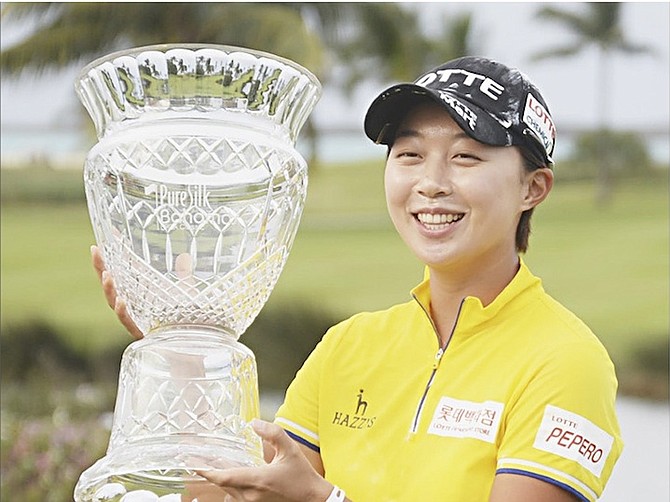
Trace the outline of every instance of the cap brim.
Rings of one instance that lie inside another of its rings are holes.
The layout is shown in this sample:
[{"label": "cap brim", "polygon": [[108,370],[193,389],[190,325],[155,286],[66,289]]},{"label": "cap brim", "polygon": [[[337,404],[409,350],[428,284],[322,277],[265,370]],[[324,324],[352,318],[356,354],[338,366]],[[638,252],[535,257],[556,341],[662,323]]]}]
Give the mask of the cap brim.
[{"label": "cap brim", "polygon": [[506,146],[511,145],[511,137],[505,128],[493,117],[487,112],[464,99],[458,94],[445,91],[438,92],[415,84],[400,84],[391,87],[382,92],[372,103],[369,108],[364,121],[365,134],[375,143],[388,145],[393,143],[397,127],[410,109],[428,98],[443,107],[460,127],[472,138],[483,143],[496,146]]}]

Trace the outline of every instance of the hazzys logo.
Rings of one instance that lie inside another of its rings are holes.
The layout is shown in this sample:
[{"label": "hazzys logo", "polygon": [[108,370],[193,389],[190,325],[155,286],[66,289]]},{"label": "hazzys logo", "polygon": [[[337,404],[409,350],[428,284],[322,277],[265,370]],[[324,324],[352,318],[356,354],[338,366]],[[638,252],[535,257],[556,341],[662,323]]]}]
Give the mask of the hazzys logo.
[{"label": "hazzys logo", "polygon": [[360,389],[356,397],[355,401],[353,400],[352,413],[344,411],[335,411],[333,416],[332,423],[334,425],[351,429],[368,429],[373,427],[377,417],[375,416],[369,416],[368,411],[369,404],[364,395],[364,389]]}]

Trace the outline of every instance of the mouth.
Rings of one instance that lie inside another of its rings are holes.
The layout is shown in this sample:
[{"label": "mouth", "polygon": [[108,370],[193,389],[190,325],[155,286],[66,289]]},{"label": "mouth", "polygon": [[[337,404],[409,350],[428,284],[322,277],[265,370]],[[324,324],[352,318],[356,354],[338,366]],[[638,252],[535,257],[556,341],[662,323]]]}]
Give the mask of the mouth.
[{"label": "mouth", "polygon": [[426,228],[433,231],[437,231],[445,229],[451,225],[461,220],[466,215],[463,213],[431,213],[419,212],[414,215],[415,219],[417,220]]}]

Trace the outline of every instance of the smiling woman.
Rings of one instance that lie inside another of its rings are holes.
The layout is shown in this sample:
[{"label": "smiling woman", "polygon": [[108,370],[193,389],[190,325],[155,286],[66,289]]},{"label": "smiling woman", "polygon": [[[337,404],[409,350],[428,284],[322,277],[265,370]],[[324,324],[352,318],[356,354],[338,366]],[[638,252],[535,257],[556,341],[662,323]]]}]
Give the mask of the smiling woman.
[{"label": "smiling woman", "polygon": [[[358,314],[330,329],[297,374],[276,417],[275,424],[255,424],[255,430],[267,442],[269,466],[202,474],[240,500],[250,495],[261,500],[467,500],[556,502],[593,501],[599,497],[623,448],[614,405],[617,383],[610,357],[592,332],[575,316],[548,295],[518,255],[527,247],[527,231],[518,231],[521,220],[548,196],[553,184],[552,159],[555,130],[548,108],[538,89],[516,70],[484,58],[463,58],[449,62],[420,77],[414,84],[400,84],[384,91],[370,106],[365,123],[367,137],[390,148],[384,177],[387,206],[395,227],[413,254],[426,266],[424,281],[412,291],[413,300],[383,311]],[[451,482],[434,483],[437,473]]]},{"label": "smiling woman", "polygon": [[[522,213],[531,210],[547,196],[552,185],[553,175],[550,169],[536,169],[526,172],[519,149],[495,147],[478,142],[464,133],[444,108],[431,101],[414,107],[400,125],[390,152],[385,175],[387,203],[391,217],[401,237],[419,259],[432,268],[454,274],[459,270],[470,271],[475,265],[482,273],[495,271],[504,260],[512,264],[509,270],[514,270],[518,261],[516,239],[516,232]],[[488,273],[491,292],[484,294],[485,301],[490,302],[501,288]],[[506,276],[499,279],[505,286],[511,278]],[[527,243],[522,244],[524,251]]]}]

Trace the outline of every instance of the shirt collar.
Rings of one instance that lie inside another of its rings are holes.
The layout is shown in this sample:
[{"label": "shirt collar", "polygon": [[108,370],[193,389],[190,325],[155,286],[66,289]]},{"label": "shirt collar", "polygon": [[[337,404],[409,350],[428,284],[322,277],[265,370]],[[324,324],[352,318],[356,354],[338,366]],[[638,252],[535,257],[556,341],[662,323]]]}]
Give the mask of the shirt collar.
[{"label": "shirt collar", "polygon": [[[520,257],[520,268],[510,282],[490,304],[484,307],[479,298],[470,296],[464,298],[458,321],[458,330],[468,329],[496,317],[504,308],[509,307],[514,311],[525,306],[532,297],[525,292],[535,289],[542,289],[541,280],[532,273]],[[411,291],[412,295],[421,305],[426,312],[430,312],[430,276],[428,266],[424,270],[424,280]]]}]

